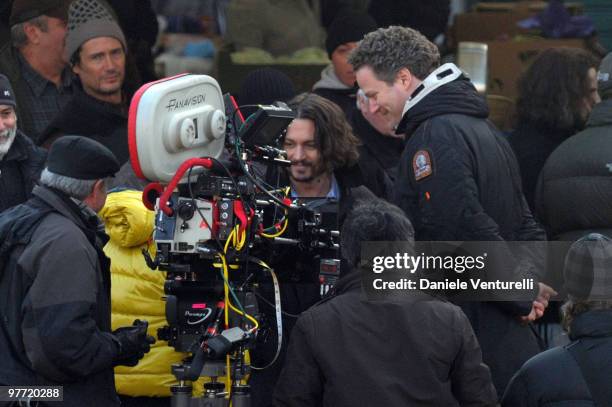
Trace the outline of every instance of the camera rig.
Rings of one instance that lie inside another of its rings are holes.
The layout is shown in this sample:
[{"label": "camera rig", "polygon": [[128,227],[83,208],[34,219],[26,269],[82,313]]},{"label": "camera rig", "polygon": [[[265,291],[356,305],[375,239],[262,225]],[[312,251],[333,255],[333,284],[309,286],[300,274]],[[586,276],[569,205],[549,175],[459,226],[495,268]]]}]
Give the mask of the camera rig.
[{"label": "camera rig", "polygon": [[[143,252],[149,267],[166,272],[165,292],[167,326],[159,330],[158,337],[179,351],[188,352],[190,356],[171,370],[179,382],[172,390],[172,407],[209,406],[250,406],[248,379],[250,370],[266,368],[249,365],[247,354],[260,330],[260,315],[255,290],[261,279],[272,279],[275,293],[274,305],[278,338],[276,355],[269,365],[277,359],[282,342],[282,319],[278,278],[265,258],[268,247],[283,245],[293,246],[319,262],[318,277],[325,292],[339,276],[337,225],[321,210],[289,198],[289,186],[270,186],[257,171],[260,166],[286,167],[291,164],[277,142],[295,115],[287,106],[254,106],[255,112],[245,119],[231,95],[223,95],[216,80],[208,76],[185,74],[146,84],[135,95],[130,106],[128,132],[131,163],[137,175],[152,182],[143,191],[143,203],[155,212],[155,256]],[[202,398],[193,397],[191,382],[202,376],[210,377]],[[219,381],[224,376],[229,388]]]}]

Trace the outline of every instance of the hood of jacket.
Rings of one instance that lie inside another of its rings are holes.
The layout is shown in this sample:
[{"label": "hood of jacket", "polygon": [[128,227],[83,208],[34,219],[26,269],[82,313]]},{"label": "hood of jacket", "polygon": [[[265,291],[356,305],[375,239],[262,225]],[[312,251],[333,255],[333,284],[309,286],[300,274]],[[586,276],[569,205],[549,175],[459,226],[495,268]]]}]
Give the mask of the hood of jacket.
[{"label": "hood of jacket", "polygon": [[405,112],[397,128],[396,133],[409,135],[413,133],[420,124],[427,120],[437,116],[448,114],[461,114],[481,118],[487,118],[489,114],[489,110],[484,97],[477,93],[475,88],[469,79],[462,75],[455,80],[436,89],[426,96],[409,110]]},{"label": "hood of jacket", "polygon": [[106,231],[112,242],[121,247],[132,247],[141,245],[148,241],[152,235],[154,228],[154,212],[146,209],[142,201],[142,192],[133,190],[124,190],[122,191],[109,193],[104,208],[100,211],[99,215],[105,223]]},{"label": "hood of jacket", "polygon": [[333,65],[330,64],[322,70],[321,75],[321,79],[313,85],[313,90],[318,89],[329,89],[344,90],[353,89],[353,87],[346,85],[340,81],[336,74],[334,70]]}]

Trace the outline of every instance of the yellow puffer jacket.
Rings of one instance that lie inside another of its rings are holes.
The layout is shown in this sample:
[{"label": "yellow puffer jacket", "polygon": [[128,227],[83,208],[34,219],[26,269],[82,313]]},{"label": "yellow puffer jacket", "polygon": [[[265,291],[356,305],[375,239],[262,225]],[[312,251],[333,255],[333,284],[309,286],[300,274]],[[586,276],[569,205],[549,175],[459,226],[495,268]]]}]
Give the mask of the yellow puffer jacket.
[{"label": "yellow puffer jacket", "polygon": [[[151,239],[154,228],[154,213],[145,208],[142,202],[142,192],[130,190],[109,193],[105,205],[99,214],[105,223],[106,233],[111,237],[104,249],[105,253],[111,260],[111,281],[112,329],[131,325],[136,318],[149,321],[148,334],[157,338],[157,329],[167,324],[165,317],[165,303],[162,299],[165,273],[151,270],[146,264],[141,249],[147,248],[153,258],[155,251],[155,247]],[[115,368],[116,389],[119,394],[135,397],[150,396],[170,396],[170,386],[177,384],[177,380],[171,373],[171,365],[179,362],[188,355],[177,352],[164,341],[157,340],[147,355],[134,367],[119,366]],[[201,396],[203,392],[203,384],[211,379],[204,377],[192,384],[194,396]],[[227,381],[219,377],[219,381],[228,386]]]},{"label": "yellow puffer jacket", "polygon": [[[111,238],[103,250],[111,260],[112,329],[131,325],[135,319],[143,319],[149,322],[148,334],[157,337],[157,329],[165,325],[165,304],[162,298],[165,273],[151,270],[145,263],[141,250],[146,247],[153,256],[155,246],[149,242],[154,228],[154,212],[147,210],[142,203],[142,192],[127,190],[109,194],[105,205],[100,214],[105,223],[107,233]],[[185,355],[176,351],[165,342],[158,340],[152,347],[150,352],[134,367],[118,366],[115,370],[116,387],[119,394],[131,396],[170,396],[170,386],[178,382],[171,372],[171,365],[182,360]]]}]

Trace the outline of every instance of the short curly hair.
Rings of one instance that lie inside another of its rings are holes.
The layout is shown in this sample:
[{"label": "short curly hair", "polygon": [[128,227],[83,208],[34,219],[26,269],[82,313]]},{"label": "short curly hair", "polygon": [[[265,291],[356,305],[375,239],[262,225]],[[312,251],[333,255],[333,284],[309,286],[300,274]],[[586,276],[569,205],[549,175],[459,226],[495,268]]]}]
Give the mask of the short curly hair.
[{"label": "short curly hair", "polygon": [[402,68],[406,68],[420,80],[424,79],[440,65],[440,54],[437,46],[416,30],[410,28],[398,26],[391,26],[387,28],[381,28],[366,35],[349,57],[349,62],[355,71],[365,66],[370,66],[377,78],[390,84],[394,82],[398,73]]},{"label": "short curly hair", "polygon": [[315,142],[319,149],[322,157],[322,161],[326,172],[332,172],[338,168],[351,167],[357,163],[359,156],[358,148],[359,140],[354,134],[350,125],[340,107],[331,101],[313,93],[302,93],[289,102],[289,107],[296,112],[295,119],[309,119],[313,121],[315,126]]}]

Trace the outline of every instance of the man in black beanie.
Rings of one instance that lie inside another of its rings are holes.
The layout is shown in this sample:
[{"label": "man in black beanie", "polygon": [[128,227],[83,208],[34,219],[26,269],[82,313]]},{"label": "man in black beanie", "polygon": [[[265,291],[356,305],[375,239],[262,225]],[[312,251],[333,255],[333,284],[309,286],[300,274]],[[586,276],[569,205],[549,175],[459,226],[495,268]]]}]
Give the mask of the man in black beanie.
[{"label": "man in black beanie", "polygon": [[329,27],[325,44],[328,55],[332,63],[322,70],[321,79],[313,87],[313,92],[330,100],[339,105],[349,119],[351,114],[356,108],[356,79],[352,67],[348,62],[348,57],[351,51],[356,47],[358,42],[369,32],[373,31],[377,28],[376,23],[371,17],[366,14],[351,13],[337,17]]},{"label": "man in black beanie", "polygon": [[2,302],[0,309],[0,348],[4,349],[0,373],[0,385],[30,385],[63,386],[63,406],[120,406],[114,383],[113,367],[119,365],[135,366],[155,340],[147,335],[147,322],[135,320],[134,325],[110,332],[110,262],[102,250],[107,237],[96,213],[103,207],[106,199],[106,177],[113,176],[119,169],[119,163],[109,150],[95,141],[77,136],[66,136],[58,140],[50,150],[46,166],[30,200],[0,214],[0,298]]},{"label": "man in black beanie", "polygon": [[17,129],[16,103],[14,93],[8,78],[0,73],[0,192],[0,212],[8,208],[24,202],[29,198],[35,182],[43,168],[46,155],[45,151],[35,146],[32,141]]},{"label": "man in black beanie", "polygon": [[332,63],[322,71],[321,78],[313,87],[313,92],[337,104],[342,109],[354,132],[361,142],[359,149],[360,157],[360,165],[362,165],[366,184],[371,185],[379,185],[379,189],[373,192],[386,199],[390,199],[392,195],[392,187],[396,175],[400,154],[403,149],[403,139],[397,136],[382,118],[379,113],[370,113],[367,108],[358,103],[358,89],[352,66],[348,61],[349,53],[357,47],[358,42],[368,33],[375,30],[377,26],[373,18],[363,13],[348,13],[337,17],[329,27],[326,42],[326,48]]},{"label": "man in black beanie", "polygon": [[250,72],[244,79],[241,85],[238,95],[238,103],[241,105],[270,105],[276,101],[287,102],[296,96],[295,86],[291,80],[285,73],[274,68],[266,67]]}]

